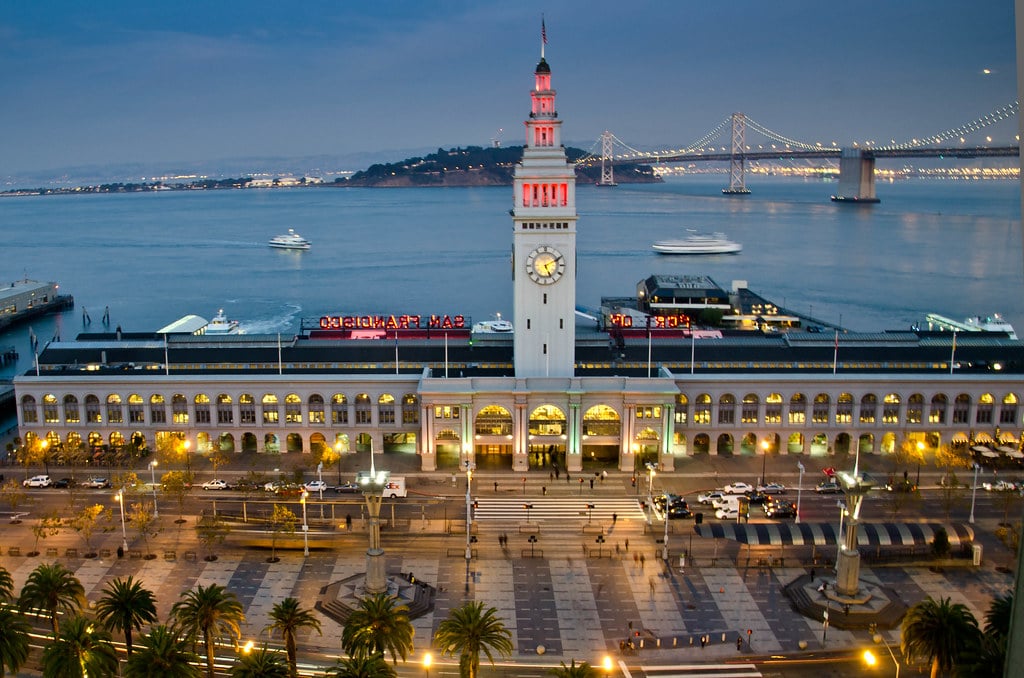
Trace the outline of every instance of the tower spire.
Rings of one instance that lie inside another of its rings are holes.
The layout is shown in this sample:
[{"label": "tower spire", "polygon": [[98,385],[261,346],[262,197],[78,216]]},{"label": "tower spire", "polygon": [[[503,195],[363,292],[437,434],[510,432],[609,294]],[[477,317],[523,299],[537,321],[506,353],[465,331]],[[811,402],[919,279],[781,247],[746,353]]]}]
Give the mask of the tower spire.
[{"label": "tower spire", "polygon": [[545,56],[545,47],[547,43],[546,29],[545,22],[543,14],[542,15],[541,40],[541,59],[543,60]]}]

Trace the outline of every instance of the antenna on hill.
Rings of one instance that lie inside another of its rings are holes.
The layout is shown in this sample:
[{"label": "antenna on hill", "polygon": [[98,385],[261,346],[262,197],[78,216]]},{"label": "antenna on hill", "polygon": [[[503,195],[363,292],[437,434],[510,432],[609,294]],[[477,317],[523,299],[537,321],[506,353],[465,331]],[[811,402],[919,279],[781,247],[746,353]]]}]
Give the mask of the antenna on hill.
[{"label": "antenna on hill", "polygon": [[503,128],[498,128],[495,134],[491,139],[492,148],[501,148],[501,137],[503,132]]}]

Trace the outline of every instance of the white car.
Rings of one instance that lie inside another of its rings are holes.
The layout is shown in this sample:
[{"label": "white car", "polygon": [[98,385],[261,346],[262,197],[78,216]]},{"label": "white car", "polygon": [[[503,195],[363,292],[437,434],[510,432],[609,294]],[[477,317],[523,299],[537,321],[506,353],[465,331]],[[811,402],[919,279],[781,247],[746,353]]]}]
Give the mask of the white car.
[{"label": "white car", "polygon": [[327,491],[328,487],[325,481],[319,480],[316,480],[305,483],[304,487],[307,492],[313,493],[317,493],[323,491]]},{"label": "white car", "polygon": [[757,487],[757,491],[767,495],[778,494],[786,494],[786,487],[780,483],[769,483]]},{"label": "white car", "polygon": [[27,479],[22,482],[24,487],[49,487],[52,483],[50,476],[46,475],[38,475]]},{"label": "white car", "polygon": [[108,479],[104,477],[90,477],[81,483],[82,487],[94,489],[107,489],[111,487],[111,485]]},{"label": "white car", "polygon": [[745,494],[754,491],[755,488],[751,485],[743,482],[734,482],[723,487],[722,490],[725,494]]},{"label": "white car", "polygon": [[715,517],[721,520],[736,520],[739,514],[737,506],[724,506],[715,510]]},{"label": "white car", "polygon": [[214,479],[204,482],[201,486],[203,490],[226,490],[230,489],[229,483],[221,479]]},{"label": "white car", "polygon": [[707,492],[699,493],[697,496],[698,503],[703,504],[712,504],[717,499],[721,499],[725,494],[720,490],[712,490]]},{"label": "white car", "polygon": [[983,483],[982,486],[986,491],[1013,491],[1016,489],[1016,485],[1010,481],[1000,480],[993,483]]}]

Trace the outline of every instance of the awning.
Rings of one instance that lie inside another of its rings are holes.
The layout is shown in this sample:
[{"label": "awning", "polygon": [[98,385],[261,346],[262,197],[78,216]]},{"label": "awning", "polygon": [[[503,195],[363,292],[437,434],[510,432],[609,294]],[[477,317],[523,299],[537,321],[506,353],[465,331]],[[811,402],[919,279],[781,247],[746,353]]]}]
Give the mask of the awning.
[{"label": "awning", "polygon": [[[755,546],[787,546],[792,545],[819,546],[836,545],[838,525],[829,523],[746,523],[725,522],[721,523],[706,523],[694,526],[695,532],[701,537],[723,538]],[[951,547],[955,550],[974,541],[974,530],[968,525],[957,523],[950,524],[934,523],[861,523],[858,532],[858,546],[895,546],[928,545],[933,542],[936,530],[945,527]]]},{"label": "awning", "polygon": [[996,448],[999,452],[1012,456],[1017,452],[1016,448],[1004,445],[1002,445]]},{"label": "awning", "polygon": [[979,443],[992,443],[993,441],[992,437],[988,433],[984,432],[979,432],[974,435],[974,440]]},{"label": "awning", "polygon": [[1022,452],[1017,450],[1013,450],[1006,453],[1008,457],[1016,459],[1020,459],[1024,458],[1024,452]]},{"label": "awning", "polygon": [[952,437],[951,442],[958,443],[966,443],[970,441],[967,435],[963,433],[957,433]]},{"label": "awning", "polygon": [[971,448],[973,451],[978,453],[982,456],[989,458],[994,458],[999,456],[999,454],[988,447],[983,445],[976,445]]},{"label": "awning", "polygon": [[999,436],[999,442],[1005,444],[1018,444],[1018,441],[1012,433],[1008,432],[1001,432]]}]

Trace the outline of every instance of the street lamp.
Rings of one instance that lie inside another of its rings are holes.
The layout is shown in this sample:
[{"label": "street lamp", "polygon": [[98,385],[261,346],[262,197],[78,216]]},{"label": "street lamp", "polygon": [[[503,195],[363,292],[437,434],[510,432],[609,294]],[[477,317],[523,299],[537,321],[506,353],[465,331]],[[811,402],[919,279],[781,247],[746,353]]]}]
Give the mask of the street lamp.
[{"label": "street lamp", "polygon": [[308,491],[303,490],[300,500],[302,506],[303,522],[302,531],[303,529],[304,543],[304,556],[309,556],[308,537],[307,510],[306,512],[306,500],[308,496]]},{"label": "street lamp", "polygon": [[604,655],[602,663],[602,667],[606,675],[606,676],[610,676],[611,672],[613,668],[613,661],[610,655]]},{"label": "street lamp", "polygon": [[[880,642],[883,643],[895,664],[896,669],[895,678],[899,678],[900,670],[900,664],[892,649],[886,641],[883,635],[879,634],[875,634],[873,639],[876,643]],[[863,653],[863,659],[868,666],[874,667],[878,661],[874,654],[871,650],[865,649]]]},{"label": "street lamp", "polygon": [[844,540],[843,533],[843,527],[844,519],[847,514],[847,504],[841,500],[837,500],[836,504],[840,511],[840,516],[839,529],[837,537],[837,548],[836,565],[838,569],[839,560],[842,550]]},{"label": "street lamp", "polygon": [[340,441],[335,444],[334,448],[337,454],[338,458],[338,485],[340,486],[342,483],[342,445]]},{"label": "street lamp", "polygon": [[152,460],[149,464],[151,472],[151,484],[153,495],[154,518],[158,518],[159,516],[157,504],[157,498],[155,478],[155,469],[158,464],[157,460]]},{"label": "street lamp", "polygon": [[654,510],[653,499],[653,478],[655,474],[655,465],[649,462],[647,464],[649,480],[648,487],[648,501],[649,509],[651,513],[648,519],[648,525],[653,521],[653,514]]},{"label": "street lamp", "polygon": [[798,462],[799,480],[797,490],[798,491],[795,523],[800,523],[800,509],[801,503],[802,481],[803,475],[805,471],[805,468],[802,462]]},{"label": "street lamp", "polygon": [[429,678],[429,674],[430,668],[432,661],[432,657],[429,652],[424,655],[423,660],[423,664],[425,671],[425,678]]},{"label": "street lamp", "polygon": [[920,476],[921,466],[923,458],[925,446],[923,442],[919,440],[916,444],[917,454],[917,471],[915,485],[916,483],[917,488],[920,488]]},{"label": "street lamp", "polygon": [[191,445],[190,446],[190,441],[186,439],[183,442],[183,448],[185,457],[186,465],[186,471],[189,475],[191,474],[189,450]]},{"label": "street lamp", "polygon": [[472,557],[471,546],[471,533],[472,517],[471,494],[472,469],[468,460],[465,462],[466,468],[467,483],[466,496],[466,543],[465,558],[467,562],[467,568]]},{"label": "street lamp", "polygon": [[591,522],[592,516],[592,512],[595,507],[595,504],[591,503],[590,503],[585,504],[585,505],[588,511],[588,526]]},{"label": "street lamp", "polygon": [[123,490],[120,490],[116,493],[115,498],[120,504],[120,513],[122,532],[123,539],[122,548],[123,552],[127,552],[128,548],[126,535],[125,516],[124,501]]},{"label": "street lamp", "polygon": [[766,462],[770,446],[770,443],[768,439],[764,439],[761,443],[762,451],[762,469],[761,484],[762,486],[766,485]]},{"label": "street lamp", "polygon": [[527,503],[522,505],[526,512],[526,523],[529,524],[530,520],[530,511],[533,507],[533,503]]},{"label": "street lamp", "polygon": [[669,558],[669,548],[668,544],[669,542],[668,537],[669,531],[668,527],[669,523],[669,510],[668,499],[666,496],[666,503],[664,513],[664,524],[663,547],[663,559],[667,565]]},{"label": "street lamp", "polygon": [[978,475],[980,468],[980,464],[976,463],[973,465],[974,471],[974,479],[972,487],[972,492],[971,509],[969,519],[969,524],[974,524],[975,520],[975,504],[978,481]]}]

